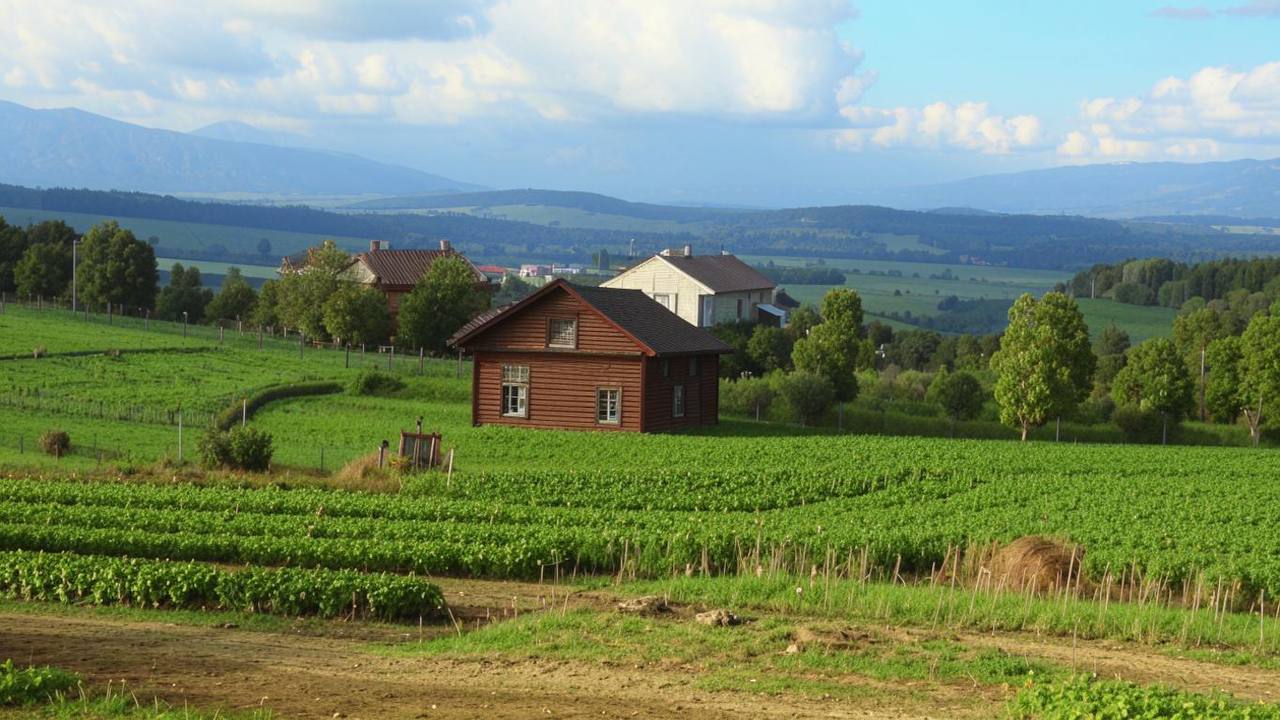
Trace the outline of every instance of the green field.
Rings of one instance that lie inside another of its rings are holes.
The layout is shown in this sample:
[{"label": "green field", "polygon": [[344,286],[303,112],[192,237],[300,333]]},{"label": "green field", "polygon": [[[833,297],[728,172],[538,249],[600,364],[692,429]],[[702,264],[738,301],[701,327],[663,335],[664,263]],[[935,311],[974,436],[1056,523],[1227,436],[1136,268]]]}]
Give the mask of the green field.
[{"label": "green field", "polygon": [[224,277],[230,268],[234,267],[239,269],[244,278],[263,280],[278,278],[278,265],[257,265],[217,262],[201,260],[188,260],[177,258],[156,257],[156,261],[159,268],[166,271],[175,263],[180,263],[186,266],[195,266],[200,269],[202,276]]},{"label": "green field", "polygon": [[[823,266],[846,271],[846,287],[856,290],[862,298],[865,311],[873,318],[894,312],[920,317],[938,315],[937,304],[943,297],[954,296],[963,299],[1015,299],[1025,292],[1039,296],[1071,278],[1067,273],[1019,268],[932,263],[920,263],[838,259],[823,260]],[[1104,299],[1077,299],[1092,332],[1096,335],[1113,323],[1127,331],[1135,344],[1150,337],[1170,336],[1176,311],[1168,308],[1127,305]],[[825,293],[834,286],[821,285],[788,285],[787,293],[801,302],[817,304]],[[807,266],[816,262],[814,258],[743,256],[744,260],[756,264],[773,263],[786,266]],[[940,276],[949,271],[955,279],[938,279],[929,276]],[[909,326],[903,322],[890,322],[897,327]]]},{"label": "green field", "polygon": [[63,220],[79,232],[86,232],[92,225],[108,220],[117,220],[121,226],[132,230],[137,237],[144,240],[153,236],[158,237],[158,244],[165,248],[206,252],[214,245],[220,245],[232,252],[245,253],[255,252],[259,239],[266,238],[272,243],[271,255],[263,258],[264,263],[278,262],[280,257],[302,251],[327,239],[333,239],[350,252],[368,248],[368,240],[364,239],[252,228],[113,216],[109,217],[81,213],[0,207],[0,215],[11,225],[28,225],[50,220]]},{"label": "green field", "polygon": [[[1216,653],[1211,662],[1263,672],[1280,666],[1280,625],[1270,616],[1280,589],[1280,539],[1272,520],[1280,502],[1280,453],[1229,447],[1115,445],[1066,442],[1021,442],[855,434],[730,418],[699,431],[653,435],[471,426],[469,363],[399,357],[391,367],[404,386],[383,397],[337,393],[270,401],[247,422],[273,436],[273,474],[202,473],[191,460],[213,415],[260,389],[317,380],[346,385],[365,367],[386,368],[386,356],[298,346],[285,340],[200,327],[96,317],[10,306],[1,316],[0,367],[0,594],[32,606],[5,606],[10,616],[62,622],[40,605],[70,605],[79,614],[104,604],[220,625],[225,638],[252,613],[292,617],[268,643],[296,641],[298,616],[340,617],[342,637],[361,637],[356,620],[411,624],[369,629],[395,641],[378,652],[454,663],[534,662],[640,672],[655,663],[717,692],[770,692],[845,697],[851,678],[868,677],[895,693],[932,687],[1032,710],[1121,702],[1149,707],[1220,708],[1229,701],[1118,684],[1071,685],[1076,645],[1139,646],[1151,656]],[[442,436],[453,467],[403,475],[368,467],[380,442],[412,428],[417,417]],[[1052,589],[1039,594],[1020,585],[996,548],[1026,536],[1050,537],[1071,553]],[[507,610],[432,621],[442,602],[462,604],[486,581]],[[878,421],[909,433],[938,418],[911,419],[852,403],[844,418],[851,426]],[[682,607],[668,616],[623,616],[612,602],[638,596],[662,597]],[[1053,661],[988,646],[1016,632],[1028,643],[1058,642],[1061,655]],[[704,627],[687,616],[708,607],[743,611],[749,622],[737,628]],[[36,448],[38,434],[55,427],[71,434],[72,454],[54,459]],[[833,637],[875,638],[836,645],[807,640],[823,626]],[[517,614],[518,592],[533,594],[538,604]],[[48,346],[44,357],[24,357],[37,342]],[[185,416],[179,461],[178,410]],[[468,586],[448,593],[449,577]],[[422,639],[424,616],[434,639]]]}]

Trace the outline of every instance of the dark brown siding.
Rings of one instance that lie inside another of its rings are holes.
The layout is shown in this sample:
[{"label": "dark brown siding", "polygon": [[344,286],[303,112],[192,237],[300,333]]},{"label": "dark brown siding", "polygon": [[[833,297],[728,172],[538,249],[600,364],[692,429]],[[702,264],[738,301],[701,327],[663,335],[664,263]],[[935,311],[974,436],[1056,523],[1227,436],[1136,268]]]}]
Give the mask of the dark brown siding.
[{"label": "dark brown siding", "polygon": [[[504,352],[477,350],[474,371],[473,423],[478,424],[503,424],[517,426],[639,431],[641,427],[641,358],[624,356],[610,357],[541,352]],[[501,414],[501,379],[503,364],[530,366],[528,418],[508,418]],[[596,391],[597,387],[617,387],[622,389],[620,415],[621,422],[617,425],[596,423]]]},{"label": "dark brown siding", "polygon": [[[698,372],[696,376],[689,375],[691,357],[679,357],[667,359],[647,358],[645,372],[645,404],[644,427],[645,432],[662,431],[700,425],[715,425],[718,421],[718,356],[714,355],[698,356]],[[683,385],[685,389],[685,417],[673,417],[675,385]],[[664,377],[662,370],[664,361],[668,364],[668,375]]]},{"label": "dark brown siding", "polygon": [[546,347],[547,323],[550,318],[578,318],[578,352],[636,354],[642,349],[629,337],[589,308],[585,307],[563,290],[555,290],[542,299],[525,308],[481,335],[470,346],[473,350],[497,349],[546,351],[563,354],[569,351]]}]

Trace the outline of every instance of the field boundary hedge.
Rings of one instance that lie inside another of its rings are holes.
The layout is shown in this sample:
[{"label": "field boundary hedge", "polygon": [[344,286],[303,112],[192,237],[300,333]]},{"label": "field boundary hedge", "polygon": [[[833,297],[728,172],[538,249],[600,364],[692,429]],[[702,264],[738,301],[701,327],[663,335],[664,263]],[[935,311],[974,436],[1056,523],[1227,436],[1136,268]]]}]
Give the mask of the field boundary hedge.
[{"label": "field boundary hedge", "polygon": [[214,427],[219,430],[226,431],[240,421],[243,412],[246,418],[251,418],[264,406],[274,401],[298,397],[335,394],[344,392],[344,385],[335,381],[308,381],[304,382],[268,386],[253,393],[247,399],[247,404],[236,399],[214,419]]}]

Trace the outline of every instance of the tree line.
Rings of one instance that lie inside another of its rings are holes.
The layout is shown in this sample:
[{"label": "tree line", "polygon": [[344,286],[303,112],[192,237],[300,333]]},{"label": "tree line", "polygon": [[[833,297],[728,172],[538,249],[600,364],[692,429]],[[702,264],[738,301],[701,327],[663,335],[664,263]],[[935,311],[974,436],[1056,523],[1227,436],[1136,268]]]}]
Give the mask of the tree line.
[{"label": "tree line", "polygon": [[1187,302],[1225,300],[1261,293],[1272,296],[1280,295],[1280,257],[1228,258],[1191,264],[1173,261],[1165,258],[1133,259],[1114,264],[1097,264],[1074,275],[1067,287],[1078,297],[1107,297],[1126,304],[1180,308]]},{"label": "tree line", "polygon": [[81,307],[150,315],[156,319],[194,323],[240,322],[274,330],[295,331],[310,339],[355,345],[393,341],[404,347],[443,353],[448,336],[488,306],[489,294],[478,286],[468,263],[457,254],[438,258],[415,288],[401,299],[394,329],[387,297],[380,290],[348,280],[346,274],[354,259],[330,240],[307,250],[305,263],[255,291],[237,268],[230,267],[217,294],[205,286],[198,266],[174,263],[167,286],[160,288],[154,247],[112,221],[96,224],[81,237],[62,221],[47,221],[24,229],[9,225],[0,217],[0,290],[24,297],[69,301],[72,290],[72,244],[76,242],[75,295]]},{"label": "tree line", "polygon": [[1038,299],[1027,293],[1011,304],[1004,334],[948,336],[925,330],[897,331],[875,320],[864,324],[860,298],[854,290],[841,288],[828,292],[818,308],[800,307],[787,328],[743,324],[719,325],[712,331],[736,349],[720,364],[726,379],[722,393],[726,407],[749,413],[778,400],[786,407],[788,416],[806,423],[821,421],[834,403],[855,400],[865,388],[874,399],[905,398],[930,403],[953,421],[977,418],[990,399],[996,417],[1026,439],[1033,429],[1062,418],[1090,423],[1113,422],[1128,439],[1164,442],[1183,420],[1193,417],[1220,423],[1247,425],[1252,443],[1258,444],[1264,424],[1280,412],[1280,300],[1240,324],[1230,314],[1210,306],[1193,307],[1175,318],[1172,338],[1154,338],[1132,347],[1128,335],[1112,325],[1093,341],[1076,301],[1069,293],[1051,292]]}]

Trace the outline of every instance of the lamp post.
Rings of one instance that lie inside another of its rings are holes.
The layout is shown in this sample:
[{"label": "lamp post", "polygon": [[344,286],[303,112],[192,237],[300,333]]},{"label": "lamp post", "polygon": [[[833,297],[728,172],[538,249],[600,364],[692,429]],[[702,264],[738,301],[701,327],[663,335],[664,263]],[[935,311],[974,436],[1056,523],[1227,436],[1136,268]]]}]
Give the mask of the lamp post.
[{"label": "lamp post", "polygon": [[182,311],[183,321],[183,334],[184,340],[187,336],[188,311]]}]

